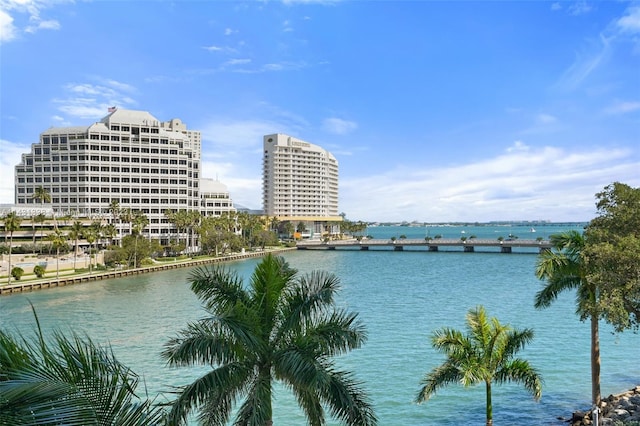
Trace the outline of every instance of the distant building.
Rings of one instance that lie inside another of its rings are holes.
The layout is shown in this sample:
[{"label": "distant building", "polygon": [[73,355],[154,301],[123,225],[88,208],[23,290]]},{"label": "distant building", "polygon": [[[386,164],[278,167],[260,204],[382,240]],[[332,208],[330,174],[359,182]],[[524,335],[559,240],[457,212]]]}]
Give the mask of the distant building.
[{"label": "distant building", "polygon": [[202,178],[200,180],[200,196],[201,202],[200,211],[203,216],[219,216],[225,213],[230,213],[236,211],[226,185],[217,180]]},{"label": "distant building", "polygon": [[[107,219],[111,217],[111,203],[117,203],[120,209],[139,211],[147,216],[149,223],[142,233],[147,237],[161,240],[161,244],[167,244],[170,235],[177,231],[164,215],[165,210],[201,210],[200,179],[201,136],[199,131],[190,130],[179,118],[161,122],[148,112],[110,108],[110,113],[99,121],[88,126],[51,128],[41,134],[38,142],[31,145],[31,152],[23,154],[21,162],[15,167],[15,202],[20,209],[40,207],[40,201],[33,198],[37,188],[43,187],[51,197],[50,207],[59,215],[69,215]],[[129,225],[119,220],[115,222],[121,237],[130,231]]]},{"label": "distant building", "polygon": [[339,232],[339,223],[342,219],[338,212],[338,161],[330,152],[318,146],[284,134],[264,135],[263,144],[264,148],[263,167],[263,209],[266,216],[277,217],[279,221],[301,222],[306,225],[308,236],[315,237],[327,233],[331,234]]}]

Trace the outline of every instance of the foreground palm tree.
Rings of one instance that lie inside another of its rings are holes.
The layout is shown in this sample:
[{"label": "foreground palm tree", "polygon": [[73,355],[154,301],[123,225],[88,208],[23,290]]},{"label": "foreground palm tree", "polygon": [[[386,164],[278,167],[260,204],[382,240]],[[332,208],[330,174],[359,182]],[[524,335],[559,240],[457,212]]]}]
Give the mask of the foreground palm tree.
[{"label": "foreground palm tree", "polygon": [[200,407],[199,419],[206,425],[226,425],[236,402],[242,401],[236,412],[235,425],[263,426],[272,424],[272,386],[277,380],[294,393],[311,426],[325,424],[325,406],[336,417],[348,425],[374,425],[377,421],[367,396],[350,373],[336,368],[331,357],[361,346],[367,335],[356,314],[335,309],[334,297],[339,288],[339,280],[332,274],[318,271],[300,278],[281,257],[267,255],[254,270],[249,284],[246,288],[236,273],[217,267],[196,269],[190,276],[191,288],[200,299],[210,316],[188,326],[180,335],[167,343],[163,355],[171,366],[187,366],[197,364],[212,365],[213,369],[180,390],[169,415],[169,424],[183,424],[193,408]]},{"label": "foreground palm tree", "polygon": [[38,325],[38,339],[29,340],[21,336],[16,337],[0,329],[0,425],[64,425],[71,426],[100,425],[143,426],[160,424],[162,412],[148,400],[140,400],[135,393],[138,377],[115,359],[110,349],[98,347],[89,338],[81,338],[75,335],[69,338],[60,333],[54,333],[50,343],[45,341]]},{"label": "foreground palm tree", "polygon": [[435,332],[432,337],[432,344],[434,348],[446,354],[447,358],[445,362],[428,373],[421,382],[423,386],[416,398],[417,403],[425,402],[440,388],[452,383],[460,383],[466,387],[484,382],[486,389],[486,422],[488,426],[493,424],[492,396],[492,383],[517,382],[523,384],[526,390],[532,394],[535,400],[539,400],[541,395],[542,379],[538,372],[525,360],[513,356],[533,339],[532,329],[515,330],[507,325],[501,325],[496,317],[488,319],[484,307],[480,306],[469,311],[466,318],[468,334],[449,328],[443,328]]},{"label": "foreground palm tree", "polygon": [[597,306],[597,288],[586,279],[586,268],[581,255],[585,245],[584,236],[577,231],[573,230],[550,236],[553,250],[545,251],[540,254],[536,267],[536,276],[540,279],[546,281],[546,286],[535,295],[535,307],[539,309],[547,307],[563,292],[575,289],[577,293],[576,298],[576,311],[581,320],[590,319],[591,331],[591,368],[592,390],[592,404],[599,406],[601,401],[600,378],[599,312]]}]

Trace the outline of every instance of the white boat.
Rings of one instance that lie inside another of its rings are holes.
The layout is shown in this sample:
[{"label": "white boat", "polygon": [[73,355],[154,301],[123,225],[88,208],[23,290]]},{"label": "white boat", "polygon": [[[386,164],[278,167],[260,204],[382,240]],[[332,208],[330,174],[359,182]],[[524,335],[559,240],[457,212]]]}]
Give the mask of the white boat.
[{"label": "white boat", "polygon": [[531,227],[530,230],[531,233],[535,233],[536,232],[535,228]]}]

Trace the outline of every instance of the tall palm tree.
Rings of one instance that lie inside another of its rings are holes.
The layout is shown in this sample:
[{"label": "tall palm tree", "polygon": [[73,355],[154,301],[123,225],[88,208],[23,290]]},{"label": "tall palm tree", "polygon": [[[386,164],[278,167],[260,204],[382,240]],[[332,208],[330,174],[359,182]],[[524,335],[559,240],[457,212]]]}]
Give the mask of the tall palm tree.
[{"label": "tall palm tree", "polygon": [[592,403],[598,407],[601,402],[600,377],[599,313],[596,286],[588,281],[586,268],[582,257],[582,253],[585,247],[584,235],[574,230],[550,236],[552,250],[543,252],[539,255],[536,267],[536,276],[540,279],[546,281],[546,286],[535,295],[535,307],[539,309],[548,307],[552,302],[556,300],[559,294],[571,290],[576,290],[576,314],[583,320],[590,319],[591,333],[591,369],[592,391]]},{"label": "tall palm tree", "polygon": [[67,239],[67,235],[63,234],[58,228],[53,233],[49,234],[48,239],[52,246],[56,251],[56,280],[60,279],[59,278],[59,261],[60,249],[66,246]]},{"label": "tall palm tree", "polygon": [[[92,269],[92,260],[91,256],[92,250],[92,244],[97,241],[98,237],[99,237],[98,233],[95,228],[90,226],[83,230],[83,235],[85,239],[89,245],[89,272],[91,275]],[[97,252],[96,254],[96,266],[97,264]]]},{"label": "tall palm tree", "polygon": [[95,244],[94,250],[95,254],[95,265],[97,270],[98,260],[99,246],[101,243],[103,235],[103,231],[102,224],[100,220],[94,220],[90,226],[94,232],[95,237],[96,237],[94,242]]},{"label": "tall palm tree", "polygon": [[167,343],[163,355],[170,365],[177,366],[200,364],[213,365],[213,369],[180,390],[169,415],[170,424],[183,424],[192,409],[200,407],[200,419],[209,425],[226,425],[237,401],[243,401],[237,410],[234,424],[252,426],[272,425],[272,388],[274,381],[280,381],[293,392],[311,425],[325,424],[325,406],[329,407],[330,412],[347,424],[363,426],[376,424],[377,420],[366,395],[350,373],[338,370],[331,357],[361,346],[367,335],[356,314],[335,309],[334,297],[339,288],[339,281],[332,273],[316,272],[299,278],[282,258],[268,255],[255,268],[247,289],[237,274],[221,267],[197,268],[190,277],[192,291],[199,297],[210,316],[192,324]]},{"label": "tall palm tree", "polygon": [[[40,236],[41,246],[39,247],[42,247],[43,233],[43,224],[45,223],[46,219],[46,215],[45,215],[41,213],[34,217],[34,223],[36,223],[40,224]],[[40,253],[42,253],[42,248],[40,248]]]},{"label": "tall palm tree", "polygon": [[15,231],[19,230],[22,219],[18,216],[16,212],[9,212],[3,219],[3,223],[5,234],[9,232],[9,245],[8,252],[9,250],[8,263],[8,284],[10,284],[12,275],[11,274],[12,247],[13,235]]},{"label": "tall palm tree", "polygon": [[[47,189],[41,186],[35,188],[34,192],[31,198],[39,201],[41,205],[45,203],[51,203],[52,199],[50,193]],[[57,224],[55,212],[53,212],[54,227],[57,229]]]},{"label": "tall palm tree", "polygon": [[77,254],[79,245],[79,241],[82,236],[84,229],[82,222],[76,220],[72,225],[68,235],[74,242],[74,271],[76,268]]},{"label": "tall palm tree", "polygon": [[492,395],[492,383],[517,382],[523,384],[526,390],[530,392],[537,401],[541,397],[542,380],[540,374],[525,360],[513,356],[534,338],[532,329],[514,330],[510,326],[500,324],[496,317],[488,318],[484,307],[479,306],[468,312],[466,317],[468,334],[464,335],[461,331],[449,328],[443,328],[435,332],[432,337],[432,344],[434,348],[446,354],[447,358],[445,362],[428,373],[421,382],[423,386],[416,398],[417,404],[426,401],[440,388],[452,383],[458,383],[469,386],[484,382],[486,390],[486,425],[493,425]]},{"label": "tall palm tree", "polygon": [[[117,199],[112,199],[109,205],[109,210],[111,213],[111,225],[117,230],[118,230],[118,226],[116,224],[118,219],[120,218],[121,210],[119,202]],[[117,235],[118,231],[116,231]]]},{"label": "tall palm tree", "polygon": [[132,224],[134,216],[134,213],[132,212],[130,208],[120,210],[119,218],[121,222],[128,223],[129,225],[129,235],[133,234],[132,233]]},{"label": "tall palm tree", "polygon": [[134,258],[134,267],[139,267],[139,261],[137,257],[137,252],[138,240],[144,229],[149,223],[149,221],[146,215],[138,211],[134,215],[132,222],[133,230],[134,235],[135,233]]},{"label": "tall palm tree", "polygon": [[0,329],[0,397],[0,425],[63,425],[73,426],[96,425],[128,425],[143,426],[160,424],[162,412],[148,400],[139,400],[135,393],[139,378],[125,366],[119,363],[109,348],[99,347],[87,338],[81,338],[74,334],[70,337],[56,331],[49,341],[45,341],[38,323],[38,339],[29,339],[20,335],[14,336]]}]

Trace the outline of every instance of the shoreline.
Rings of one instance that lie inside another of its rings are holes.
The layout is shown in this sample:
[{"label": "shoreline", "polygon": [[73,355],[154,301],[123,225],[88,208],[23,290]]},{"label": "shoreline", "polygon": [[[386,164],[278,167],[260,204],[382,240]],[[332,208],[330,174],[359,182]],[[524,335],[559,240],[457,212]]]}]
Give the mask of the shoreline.
[{"label": "shoreline", "polygon": [[114,270],[63,276],[58,278],[47,278],[24,282],[0,285],[0,296],[21,293],[50,288],[60,287],[129,276],[202,265],[240,260],[264,256],[269,253],[277,253],[296,250],[296,247],[283,247],[250,252],[229,254],[224,256],[180,261],[165,264],[161,263],[156,265],[130,269]]},{"label": "shoreline", "polygon": [[[618,394],[614,394],[602,399],[602,405],[598,413],[598,420],[599,426],[612,426],[618,424],[633,424],[640,423],[640,385]],[[572,418],[568,419],[560,418],[571,426],[593,426],[595,418],[593,409],[586,411],[577,411],[573,413]]]}]

